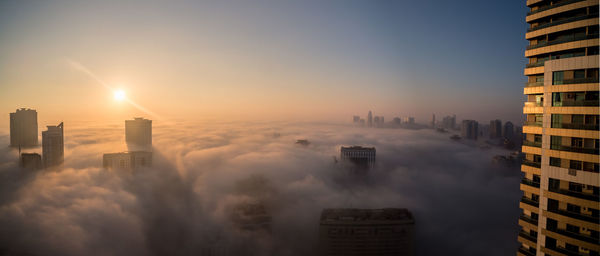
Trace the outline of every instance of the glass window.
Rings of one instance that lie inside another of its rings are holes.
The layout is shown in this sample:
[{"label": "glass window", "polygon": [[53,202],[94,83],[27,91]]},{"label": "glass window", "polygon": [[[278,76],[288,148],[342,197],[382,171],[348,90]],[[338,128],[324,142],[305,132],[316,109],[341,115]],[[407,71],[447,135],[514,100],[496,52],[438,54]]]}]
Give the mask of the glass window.
[{"label": "glass window", "polygon": [[572,116],[572,120],[571,122],[575,124],[583,124],[584,116],[582,115],[572,115],[571,118]]},{"label": "glass window", "polygon": [[541,143],[542,141],[542,135],[540,134],[535,134],[534,137],[534,142],[536,142]]},{"label": "glass window", "polygon": [[562,144],[562,137],[560,136],[550,136],[551,141],[550,145],[551,149],[560,149],[560,148]]},{"label": "glass window", "polygon": [[564,76],[564,71],[556,71],[558,72],[553,72],[553,85],[559,85],[563,84]]},{"label": "glass window", "polygon": [[549,165],[551,166],[560,167],[561,167],[561,159],[559,158],[550,157]]},{"label": "glass window", "polygon": [[569,164],[569,168],[571,169],[580,170],[582,169],[582,163],[581,161],[571,160],[570,160]]},{"label": "glass window", "polygon": [[572,139],[571,137],[571,147],[573,147],[582,148],[583,146],[583,139],[581,138],[577,138],[573,137]]},{"label": "glass window", "polygon": [[562,106],[562,97],[561,93],[553,93],[552,106]]},{"label": "glass window", "polygon": [[577,79],[581,79],[585,78],[585,70],[575,70],[574,73],[574,78]]}]

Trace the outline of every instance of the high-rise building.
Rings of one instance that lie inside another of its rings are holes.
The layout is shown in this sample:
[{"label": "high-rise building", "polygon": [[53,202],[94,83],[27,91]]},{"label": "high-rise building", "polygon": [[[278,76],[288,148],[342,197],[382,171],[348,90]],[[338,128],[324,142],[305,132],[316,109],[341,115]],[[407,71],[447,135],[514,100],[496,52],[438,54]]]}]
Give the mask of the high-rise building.
[{"label": "high-rise building", "polygon": [[462,121],[461,132],[461,136],[466,139],[468,139],[477,140],[479,132],[478,129],[478,122],[473,120],[464,120]]},{"label": "high-rise building", "polygon": [[341,147],[341,157],[340,155],[341,160],[349,161],[358,166],[370,168],[374,166],[376,157],[376,149],[373,147],[352,146],[350,147]]},{"label": "high-rise building", "polygon": [[600,209],[599,142],[600,134],[598,123],[600,111],[599,98],[599,37],[598,0],[527,0],[526,4],[530,9],[526,17],[529,27],[525,35],[529,43],[524,52],[529,61],[523,70],[528,79],[523,92],[527,97],[523,110],[527,118],[522,130],[524,136],[522,150],[525,155],[521,168],[524,176],[520,185],[523,195],[519,205],[522,211],[518,222],[522,229],[517,238],[520,244],[517,255],[599,255]]},{"label": "high-rise building", "polygon": [[436,123],[436,119],[435,114],[432,114],[432,119],[430,125],[432,128],[435,128]]},{"label": "high-rise building", "polygon": [[126,143],[143,146],[148,146],[152,145],[152,120],[141,118],[134,118],[134,120],[126,120],[125,123]]},{"label": "high-rise building", "polygon": [[492,120],[490,121],[489,132],[489,137],[490,139],[501,138],[502,136],[502,124],[501,120],[495,119],[497,120]]},{"label": "high-rise building", "polygon": [[103,155],[103,167],[107,169],[135,170],[139,168],[152,166],[152,152],[140,151],[134,151],[130,152],[110,153]]},{"label": "high-rise building", "polygon": [[512,122],[508,121],[504,124],[503,135],[504,137],[508,139],[510,139],[514,137],[514,126]]},{"label": "high-rise building", "polygon": [[368,127],[372,127],[373,125],[373,118],[372,113],[370,110],[368,113],[367,119],[367,123]]},{"label": "high-rise building", "polygon": [[390,255],[406,256],[414,254],[414,228],[415,222],[411,213],[407,209],[389,208],[384,209],[324,209],[321,215],[319,233],[319,249],[320,255],[326,256],[341,255],[351,255],[355,256],[370,255]]},{"label": "high-rise building", "polygon": [[374,116],[373,121],[375,127],[379,127],[380,125],[380,117],[378,116]]},{"label": "high-rise building", "polygon": [[449,129],[455,129],[456,127],[456,115],[452,115],[454,116],[447,116],[443,118],[442,123],[443,128]]},{"label": "high-rise building", "polygon": [[55,126],[47,126],[47,131],[42,132],[42,153],[43,162],[45,167],[50,167],[59,165],[63,163],[64,159],[64,146],[63,125],[62,121],[59,125]]},{"label": "high-rise building", "polygon": [[358,124],[360,121],[360,116],[353,116],[353,122],[354,124]]},{"label": "high-rise building", "polygon": [[35,170],[42,169],[43,167],[41,155],[37,153],[22,153],[21,156],[20,166],[26,169]]},{"label": "high-rise building", "polygon": [[10,145],[13,147],[29,147],[38,145],[38,131],[37,114],[36,110],[30,109],[23,108],[17,109],[15,113],[10,113]]}]

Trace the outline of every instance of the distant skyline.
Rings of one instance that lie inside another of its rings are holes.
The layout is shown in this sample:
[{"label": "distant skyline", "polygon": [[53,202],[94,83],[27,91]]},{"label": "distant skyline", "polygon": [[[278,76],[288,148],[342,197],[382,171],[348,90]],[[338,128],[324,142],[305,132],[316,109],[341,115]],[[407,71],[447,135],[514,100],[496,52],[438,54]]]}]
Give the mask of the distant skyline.
[{"label": "distant skyline", "polygon": [[164,118],[255,120],[350,121],[353,115],[365,116],[369,110],[390,120],[396,116],[415,116],[420,123],[428,123],[433,112],[440,118],[455,113],[458,119],[473,119],[485,123],[497,118],[519,125],[522,115],[523,68],[526,62],[523,55],[526,7],[521,1],[408,2],[404,1],[300,1],[172,2],[138,1],[112,2],[77,2],[73,1],[27,2],[0,2],[0,110],[7,115],[0,122],[4,126],[8,126],[8,113],[25,106],[38,110],[41,126],[61,120],[124,120],[138,115],[160,120],[126,103],[113,100],[113,93],[69,62],[74,61],[83,65],[112,88],[123,90],[132,101]]}]

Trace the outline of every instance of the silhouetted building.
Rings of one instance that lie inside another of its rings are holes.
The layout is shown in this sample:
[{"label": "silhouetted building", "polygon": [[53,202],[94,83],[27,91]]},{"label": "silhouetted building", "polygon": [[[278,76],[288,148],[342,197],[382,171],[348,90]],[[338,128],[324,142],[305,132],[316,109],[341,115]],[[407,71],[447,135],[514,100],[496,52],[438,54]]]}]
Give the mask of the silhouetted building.
[{"label": "silhouetted building", "polygon": [[376,148],[372,147],[350,146],[352,147],[341,147],[341,160],[349,161],[360,167],[365,167],[370,168],[374,166],[376,157]]},{"label": "silhouetted building", "polygon": [[520,244],[516,255],[600,255],[600,221],[599,130],[598,123],[600,86],[599,81],[599,34],[598,17],[599,1],[585,1],[529,0],[521,2],[529,8],[525,21],[529,24],[524,37],[530,42],[523,53],[529,62],[523,70],[528,79],[522,92],[527,96],[522,110],[526,117],[522,130],[524,136],[522,151],[525,155],[521,167],[523,177],[520,186],[523,195],[519,204],[521,211],[518,223],[521,229],[517,237]]},{"label": "silhouetted building", "polygon": [[503,135],[504,137],[508,139],[512,139],[514,136],[514,126],[512,122],[508,121],[504,124]]},{"label": "silhouetted building", "polygon": [[355,124],[359,124],[360,120],[360,116],[353,116],[353,123]]},{"label": "silhouetted building", "polygon": [[63,163],[64,159],[64,146],[63,125],[62,121],[59,125],[55,126],[47,126],[47,130],[42,132],[42,154],[43,162],[45,167],[50,167],[59,165]]},{"label": "silhouetted building", "polygon": [[236,227],[240,230],[247,231],[262,231],[271,232],[271,216],[267,213],[266,209],[263,204],[259,203],[242,203],[233,207],[230,218],[234,225]]},{"label": "silhouetted building", "polygon": [[432,128],[435,128],[436,123],[436,119],[435,114],[432,114],[432,119],[430,125]]},{"label": "silhouetted building", "polygon": [[374,116],[373,121],[375,127],[379,127],[380,123],[380,117],[378,116]]},{"label": "silhouetted building", "polygon": [[141,118],[134,118],[134,120],[125,120],[126,143],[143,146],[148,146],[152,145],[152,120]]},{"label": "silhouetted building", "polygon": [[130,151],[132,152],[109,153],[103,155],[103,167],[107,169],[135,170],[139,168],[152,166],[152,152],[140,151]]},{"label": "silhouetted building", "polygon": [[367,123],[368,127],[372,127],[373,125],[373,119],[372,112],[370,111],[368,112]]},{"label": "silhouetted building", "polygon": [[402,122],[401,118],[397,117],[394,117],[392,121],[393,123],[393,124],[398,126],[402,124]]},{"label": "silhouetted building", "polygon": [[489,132],[489,138],[492,139],[501,138],[502,136],[502,124],[501,120],[497,120],[499,119],[490,121]]},{"label": "silhouetted building", "polygon": [[41,169],[43,168],[42,159],[41,155],[37,153],[22,153],[21,156],[20,166],[26,169],[36,170]]},{"label": "silhouetted building", "polygon": [[31,109],[21,108],[22,109],[17,109],[15,113],[10,113],[10,145],[13,147],[29,147],[38,145],[38,133],[37,114],[36,110]]},{"label": "silhouetted building", "polygon": [[456,127],[456,115],[452,115],[454,116],[447,116],[443,118],[442,123],[442,127],[447,129],[450,130],[455,129]]},{"label": "silhouetted building", "polygon": [[473,120],[463,120],[462,123],[461,130],[461,134],[462,138],[467,139],[477,140],[478,136],[478,122]]},{"label": "silhouetted building", "polygon": [[321,214],[319,233],[319,251],[322,256],[344,255],[359,256],[365,255],[392,256],[407,256],[414,255],[414,229],[415,222],[411,213],[407,209],[389,208],[384,209],[324,209]]}]

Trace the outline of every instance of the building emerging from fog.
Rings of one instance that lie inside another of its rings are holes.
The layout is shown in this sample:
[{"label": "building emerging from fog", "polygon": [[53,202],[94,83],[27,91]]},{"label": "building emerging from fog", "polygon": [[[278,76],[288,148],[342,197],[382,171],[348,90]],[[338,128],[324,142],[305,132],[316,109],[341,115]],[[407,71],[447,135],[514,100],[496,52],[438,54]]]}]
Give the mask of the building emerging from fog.
[{"label": "building emerging from fog", "polygon": [[42,159],[41,155],[37,153],[22,153],[21,155],[20,162],[20,166],[23,168],[33,170],[43,169]]},{"label": "building emerging from fog", "polygon": [[15,113],[10,113],[10,145],[13,147],[29,147],[38,145],[38,131],[37,114],[36,110],[31,109],[21,108],[22,109],[17,109]]},{"label": "building emerging from fog", "polygon": [[350,147],[341,147],[341,157],[340,155],[341,160],[351,162],[356,165],[362,167],[371,168],[374,166],[376,157],[376,148],[372,147],[352,146]]},{"label": "building emerging from fog", "polygon": [[142,146],[152,146],[152,120],[141,118],[134,118],[134,120],[126,120],[125,123],[126,143],[131,144]]},{"label": "building emerging from fog", "polygon": [[600,218],[599,133],[599,53],[598,0],[527,0],[526,4],[530,9],[526,17],[529,28],[525,36],[529,42],[524,55],[530,60],[523,71],[528,79],[523,92],[527,97],[523,110],[527,118],[523,128],[524,138],[522,152],[526,155],[521,167],[524,177],[520,185],[523,195],[519,205],[522,211],[518,223],[522,227],[517,239],[521,245],[516,255],[600,255]]},{"label": "building emerging from fog", "polygon": [[135,170],[139,168],[152,166],[152,152],[140,151],[134,151],[130,152],[110,153],[103,155],[103,167],[107,169]]},{"label": "building emerging from fog", "polygon": [[468,139],[477,140],[479,131],[478,126],[478,122],[473,120],[464,120],[462,121],[461,132],[461,136],[466,139]]},{"label": "building emerging from fog", "polygon": [[234,206],[231,213],[230,218],[235,227],[243,231],[260,231],[271,232],[271,217],[266,210],[263,204],[259,203],[242,203]]},{"label": "building emerging from fog", "polygon": [[59,125],[55,126],[47,126],[47,130],[42,132],[42,154],[44,166],[47,167],[57,166],[63,163],[64,159],[64,146],[63,125],[62,121]]},{"label": "building emerging from fog", "polygon": [[400,256],[414,255],[414,220],[411,213],[407,209],[390,208],[385,209],[326,209],[322,211],[320,222],[319,235],[319,247],[320,255],[326,256],[341,255],[361,256],[363,255]]},{"label": "building emerging from fog", "polygon": [[492,139],[501,138],[502,136],[502,121],[497,119],[495,120],[490,121],[489,132],[489,138]]}]

